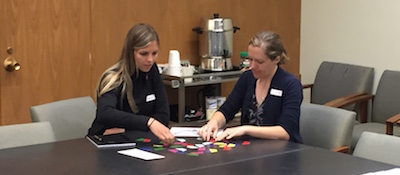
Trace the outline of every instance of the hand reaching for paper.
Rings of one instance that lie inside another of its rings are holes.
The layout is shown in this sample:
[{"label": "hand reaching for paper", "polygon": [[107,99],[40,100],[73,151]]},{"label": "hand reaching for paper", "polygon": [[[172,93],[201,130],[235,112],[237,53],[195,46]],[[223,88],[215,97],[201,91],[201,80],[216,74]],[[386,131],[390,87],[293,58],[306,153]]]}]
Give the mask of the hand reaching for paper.
[{"label": "hand reaching for paper", "polygon": [[211,137],[216,138],[217,138],[217,134],[219,129],[217,121],[214,120],[210,120],[208,123],[200,128],[199,132],[198,132],[201,138],[206,141],[209,141]]},{"label": "hand reaching for paper", "polygon": [[220,141],[224,139],[228,139],[227,140],[234,138],[232,137],[236,137],[244,135],[245,133],[246,126],[237,126],[239,127],[234,127],[225,129],[223,133],[219,135],[216,139],[216,141]]},{"label": "hand reaching for paper", "polygon": [[150,118],[149,122],[150,123],[151,123],[149,127],[150,131],[162,141],[165,143],[169,144],[169,145],[174,143],[175,139],[175,136],[170,132],[169,128],[168,128],[164,125],[155,119],[153,118],[151,118],[155,121],[150,121],[151,120]]}]

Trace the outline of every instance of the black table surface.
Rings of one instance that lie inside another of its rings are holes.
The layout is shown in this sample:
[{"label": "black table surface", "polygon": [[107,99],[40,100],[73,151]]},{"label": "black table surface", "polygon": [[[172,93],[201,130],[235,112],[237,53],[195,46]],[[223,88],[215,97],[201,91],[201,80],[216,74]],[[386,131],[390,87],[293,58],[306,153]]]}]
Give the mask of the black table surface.
[{"label": "black table surface", "polygon": [[[99,150],[86,139],[82,138],[73,140],[30,146],[0,150],[0,174],[83,174],[87,175],[96,174],[192,174],[270,174],[358,174],[368,172],[394,168],[397,166],[377,162],[355,157],[341,153],[335,153],[331,151],[290,142],[275,140],[267,140],[244,138],[231,140],[232,143],[237,143],[236,147],[229,151],[219,150],[218,154],[205,153],[197,157],[168,152],[167,150],[157,151],[152,151],[158,154],[164,155],[165,159],[146,161],[122,155],[117,153],[118,148]],[[245,146],[241,145],[243,140],[249,140],[252,144]],[[193,138],[189,138],[188,142],[192,143],[197,141]],[[154,138],[152,136],[146,135],[142,137]],[[146,145],[138,144],[139,148]],[[152,142],[158,142],[155,138]]]},{"label": "black table surface", "polygon": [[207,168],[200,168],[189,170],[182,170],[177,172],[169,173],[170,174],[182,175],[186,174],[195,175],[205,175],[209,174],[226,175],[241,175],[246,174],[250,175],[257,174],[291,175],[353,175],[390,169],[397,167],[395,166],[373,161],[342,153],[335,153],[328,150],[312,147],[308,148],[275,155],[260,156],[244,160],[239,160],[236,162],[232,162],[216,166],[212,165]]}]

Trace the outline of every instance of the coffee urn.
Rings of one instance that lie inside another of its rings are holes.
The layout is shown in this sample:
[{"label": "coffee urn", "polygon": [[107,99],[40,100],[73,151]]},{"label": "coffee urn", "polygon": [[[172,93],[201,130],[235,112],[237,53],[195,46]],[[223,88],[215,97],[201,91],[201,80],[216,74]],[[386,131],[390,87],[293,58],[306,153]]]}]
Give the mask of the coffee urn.
[{"label": "coffee urn", "polygon": [[231,58],[233,54],[233,35],[236,31],[241,29],[240,28],[232,25],[232,19],[228,18],[221,18],[218,13],[215,13],[213,18],[208,19],[204,17],[201,21],[201,25],[192,29],[199,34],[199,46],[200,64],[200,68],[207,71],[224,71],[233,69]]}]

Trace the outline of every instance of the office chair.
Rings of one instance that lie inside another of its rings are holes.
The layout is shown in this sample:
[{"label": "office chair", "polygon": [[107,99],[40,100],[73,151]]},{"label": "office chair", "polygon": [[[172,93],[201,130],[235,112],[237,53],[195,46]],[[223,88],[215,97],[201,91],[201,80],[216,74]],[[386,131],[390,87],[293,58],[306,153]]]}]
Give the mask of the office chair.
[{"label": "office chair", "polygon": [[302,103],[301,107],[300,124],[300,133],[303,139],[304,144],[322,148],[329,149],[336,152],[341,152],[348,153],[351,142],[351,137],[353,130],[353,126],[356,115],[355,112],[342,109],[317,104],[307,103]]},{"label": "office chair", "polygon": [[94,102],[91,97],[88,96],[84,97],[74,98],[53,102],[36,106],[32,106],[30,109],[31,117],[33,122],[44,121],[49,121],[53,128],[56,140],[58,141],[85,137],[95,117],[96,113],[96,106]]},{"label": "office chair", "polygon": [[30,123],[18,124],[6,125],[0,126],[0,149],[3,149],[16,147],[32,145],[45,143],[54,142],[55,140],[54,134],[50,122],[37,122],[35,123]]},{"label": "office chair", "polygon": [[[359,107],[354,104],[349,104],[346,106],[342,105],[345,100],[372,92],[373,81],[374,77],[374,68],[348,64],[324,61],[321,64],[318,70],[313,84],[304,84],[303,87],[304,89],[311,88],[311,103],[325,105],[333,107],[343,108],[348,110],[355,111],[360,115],[367,116],[366,110],[367,106],[359,106]],[[367,122],[365,121],[359,121],[362,122]]]},{"label": "office chair", "polygon": [[354,128],[352,140],[352,148],[354,148],[358,140],[363,132],[367,131],[384,134],[395,135],[400,136],[400,127],[394,125],[397,123],[400,123],[400,90],[398,90],[400,86],[400,71],[385,70],[382,75],[379,82],[375,95],[370,94],[357,97],[350,100],[353,102],[358,102],[362,103],[367,104],[369,100],[372,100],[372,108],[371,121],[367,123],[360,123],[355,125]]},{"label": "office chair", "polygon": [[400,139],[399,137],[383,134],[366,131],[362,133],[360,138],[354,150],[353,155],[359,157],[372,160],[400,166],[400,157],[395,155],[398,150],[400,146]]}]

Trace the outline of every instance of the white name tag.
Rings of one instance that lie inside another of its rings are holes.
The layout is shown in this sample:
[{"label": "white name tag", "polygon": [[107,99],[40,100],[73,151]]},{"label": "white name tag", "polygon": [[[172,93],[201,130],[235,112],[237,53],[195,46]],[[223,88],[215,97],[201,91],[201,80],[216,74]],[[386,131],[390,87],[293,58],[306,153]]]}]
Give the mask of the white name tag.
[{"label": "white name tag", "polygon": [[272,95],[281,97],[283,92],[282,91],[282,90],[275,89],[271,89],[270,94]]},{"label": "white name tag", "polygon": [[147,95],[146,98],[146,102],[154,101],[156,98],[154,94],[149,94],[151,95]]}]

